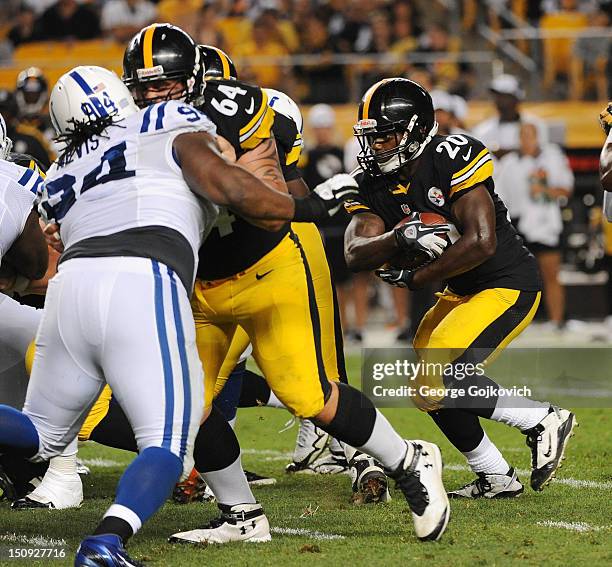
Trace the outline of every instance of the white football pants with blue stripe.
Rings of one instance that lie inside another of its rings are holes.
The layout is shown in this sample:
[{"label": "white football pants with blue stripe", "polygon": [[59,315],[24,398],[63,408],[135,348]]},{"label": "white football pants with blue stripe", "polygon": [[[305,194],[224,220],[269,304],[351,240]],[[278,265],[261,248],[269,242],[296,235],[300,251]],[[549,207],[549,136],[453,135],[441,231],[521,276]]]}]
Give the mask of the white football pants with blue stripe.
[{"label": "white football pants with blue stripe", "polygon": [[36,338],[36,352],[24,410],[37,429],[40,441],[38,455],[32,460],[45,460],[59,454],[76,435],[105,384],[109,384],[132,426],[140,452],[149,447],[163,447],[182,459],[184,476],[193,468],[193,446],[204,408],[204,387],[203,372],[195,344],[195,328],[188,295],[178,276],[164,265],[150,259],[127,257],[73,259],[66,261],[49,284],[43,316]]}]

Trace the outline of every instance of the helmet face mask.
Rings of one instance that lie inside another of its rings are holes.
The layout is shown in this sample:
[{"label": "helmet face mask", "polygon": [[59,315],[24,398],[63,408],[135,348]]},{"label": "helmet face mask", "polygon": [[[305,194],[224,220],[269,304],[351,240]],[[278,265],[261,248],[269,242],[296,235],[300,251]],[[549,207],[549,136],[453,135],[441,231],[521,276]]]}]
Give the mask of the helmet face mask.
[{"label": "helmet face mask", "polygon": [[140,82],[129,89],[135,101],[140,108],[144,108],[152,104],[173,100],[178,100],[187,102],[188,96],[188,87],[186,83],[182,78],[176,79],[166,79]]},{"label": "helmet face mask", "polygon": [[35,117],[41,113],[47,101],[48,95],[48,84],[41,70],[36,67],[31,67],[24,70],[18,75],[15,92],[15,96],[20,115],[27,118],[31,117]]},{"label": "helmet face mask", "polygon": [[[133,37],[125,51],[123,62],[123,80],[131,92],[138,106],[144,108],[152,104],[169,100],[178,100],[197,105],[201,102],[205,85],[203,78],[204,72],[200,52],[190,36],[179,28],[168,24],[153,24],[144,28]],[[172,83],[182,86],[178,90]],[[157,90],[159,95],[151,94]]]},{"label": "helmet face mask", "polygon": [[437,124],[434,118],[433,104],[429,95],[420,85],[406,79],[397,78],[382,80],[367,91],[359,107],[359,119],[353,129],[362,151],[357,157],[360,167],[374,177],[395,174],[408,163],[418,158],[437,131]]},{"label": "helmet face mask", "polygon": [[6,124],[1,114],[0,115],[0,159],[6,160],[11,152],[13,144],[12,140],[8,137]]}]

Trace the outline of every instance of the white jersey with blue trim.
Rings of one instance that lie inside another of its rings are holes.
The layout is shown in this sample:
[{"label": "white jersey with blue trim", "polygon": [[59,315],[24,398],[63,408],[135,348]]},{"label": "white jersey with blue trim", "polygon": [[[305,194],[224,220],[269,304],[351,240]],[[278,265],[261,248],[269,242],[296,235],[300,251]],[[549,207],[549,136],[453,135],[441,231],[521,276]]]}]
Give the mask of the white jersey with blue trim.
[{"label": "white jersey with blue trim", "polygon": [[44,180],[35,171],[4,160],[0,160],[0,265],[3,257],[23,231],[27,219],[33,207],[37,190]]},{"label": "white jersey with blue trim", "polygon": [[84,239],[115,234],[131,229],[152,226],[163,226],[177,231],[188,240],[195,257],[203,239],[215,222],[218,210],[216,205],[195,195],[185,181],[173,150],[173,142],[176,136],[188,132],[205,131],[215,136],[216,128],[206,115],[187,104],[176,101],[168,101],[153,105],[110,126],[99,136],[92,137],[78,149],[70,161],[63,165],[59,159],[49,169],[42,191],[40,207],[41,213],[47,220],[59,223],[61,237],[66,249]]}]

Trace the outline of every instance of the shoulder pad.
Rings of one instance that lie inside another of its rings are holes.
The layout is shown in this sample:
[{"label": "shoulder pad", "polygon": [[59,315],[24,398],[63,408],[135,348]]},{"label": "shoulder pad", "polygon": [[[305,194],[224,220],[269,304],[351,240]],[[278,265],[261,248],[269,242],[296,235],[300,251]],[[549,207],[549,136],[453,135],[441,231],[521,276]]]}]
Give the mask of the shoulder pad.
[{"label": "shoulder pad", "polygon": [[433,142],[434,150],[434,161],[437,167],[440,181],[451,197],[457,193],[485,181],[493,175],[493,164],[492,157],[488,149],[478,140],[470,136],[462,134],[436,137]]},{"label": "shoulder pad", "polygon": [[207,82],[205,91],[205,100],[202,110],[211,117],[217,126],[219,134],[232,143],[236,148],[244,151],[254,148],[264,139],[270,138],[274,115],[274,111],[268,107],[268,99],[266,93],[260,88],[237,81],[231,80],[214,80]]}]

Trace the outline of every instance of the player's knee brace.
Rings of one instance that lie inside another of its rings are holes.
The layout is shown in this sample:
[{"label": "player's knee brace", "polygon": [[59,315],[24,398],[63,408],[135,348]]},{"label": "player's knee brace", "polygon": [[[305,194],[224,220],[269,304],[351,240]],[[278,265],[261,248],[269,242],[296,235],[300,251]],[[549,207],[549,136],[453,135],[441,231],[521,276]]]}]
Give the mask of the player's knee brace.
[{"label": "player's knee brace", "polygon": [[221,412],[213,406],[209,416],[199,430],[195,441],[194,450],[195,468],[200,472],[205,473],[223,469],[235,462],[240,454],[240,446],[233,430]]},{"label": "player's knee brace", "polygon": [[336,414],[329,424],[317,424],[333,437],[354,447],[361,447],[368,441],[372,434],[376,418],[376,410],[372,402],[358,390],[347,384],[338,383],[338,401]]}]

